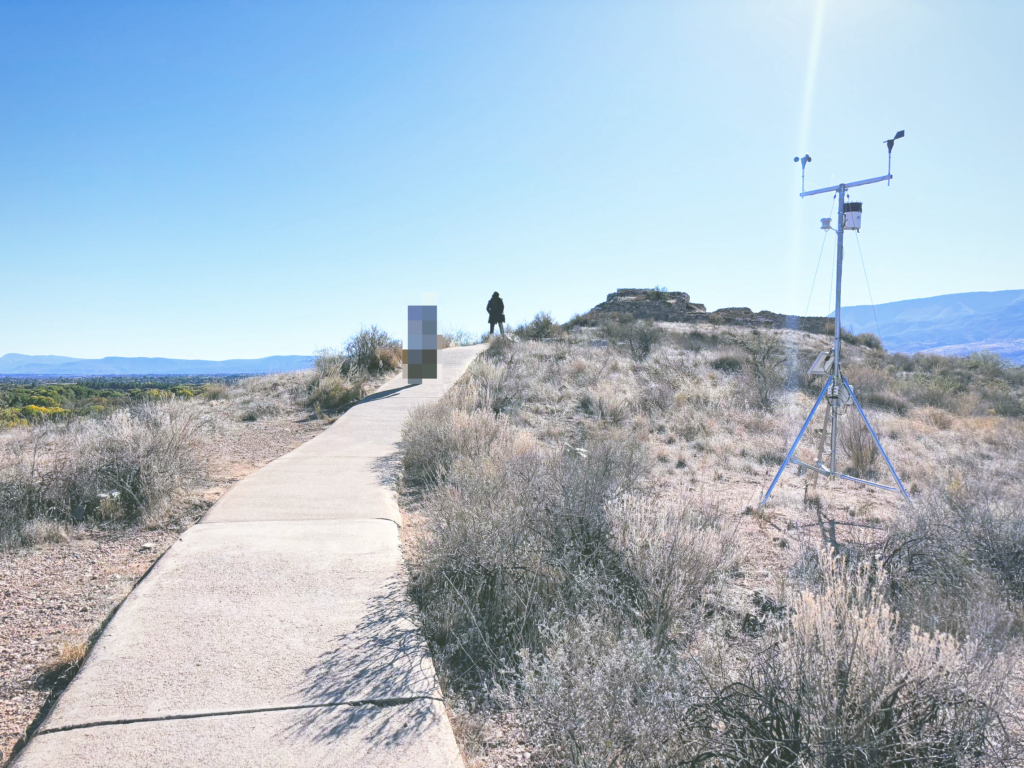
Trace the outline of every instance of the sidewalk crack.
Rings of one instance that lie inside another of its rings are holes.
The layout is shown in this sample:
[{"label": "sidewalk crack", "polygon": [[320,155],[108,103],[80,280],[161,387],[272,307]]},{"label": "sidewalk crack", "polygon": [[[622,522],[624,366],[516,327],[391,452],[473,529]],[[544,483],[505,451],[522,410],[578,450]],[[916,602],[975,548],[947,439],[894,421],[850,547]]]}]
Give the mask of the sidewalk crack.
[{"label": "sidewalk crack", "polygon": [[381,708],[404,705],[418,701],[442,701],[440,697],[423,695],[407,697],[375,698],[359,700],[290,705],[186,714],[175,714],[158,716],[104,720],[41,729],[35,732],[35,736],[106,726],[194,719],[274,712],[332,708],[339,707],[376,706]]}]

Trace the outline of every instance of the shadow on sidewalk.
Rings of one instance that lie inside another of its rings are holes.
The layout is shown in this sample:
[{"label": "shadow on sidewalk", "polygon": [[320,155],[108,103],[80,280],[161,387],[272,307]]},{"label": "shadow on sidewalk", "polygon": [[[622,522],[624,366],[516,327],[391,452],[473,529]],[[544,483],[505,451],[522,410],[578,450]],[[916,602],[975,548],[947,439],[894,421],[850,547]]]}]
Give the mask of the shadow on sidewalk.
[{"label": "shadow on sidewalk", "polygon": [[373,723],[371,738],[394,742],[418,737],[438,719],[438,710],[431,699],[439,697],[434,670],[425,641],[410,618],[414,609],[405,594],[405,580],[396,578],[389,584],[386,595],[371,600],[367,614],[353,632],[336,638],[332,649],[322,654],[314,666],[306,670],[306,681],[301,690],[302,698],[308,703],[342,704],[305,710],[298,721],[288,729],[289,735],[324,740],[336,738],[366,721]]},{"label": "shadow on sidewalk", "polygon": [[396,396],[404,390],[415,387],[420,386],[419,382],[408,383],[400,387],[384,391],[371,394],[357,401],[350,406],[349,410],[371,402]]}]

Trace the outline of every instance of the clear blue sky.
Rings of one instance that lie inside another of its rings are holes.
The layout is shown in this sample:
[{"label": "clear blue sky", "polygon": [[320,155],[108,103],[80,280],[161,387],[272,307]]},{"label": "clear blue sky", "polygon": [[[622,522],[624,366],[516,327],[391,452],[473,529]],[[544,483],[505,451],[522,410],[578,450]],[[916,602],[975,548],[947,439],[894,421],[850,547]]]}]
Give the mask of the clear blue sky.
[{"label": "clear blue sky", "polygon": [[[0,353],[221,358],[304,353],[341,342],[363,323],[404,334],[404,306],[436,291],[442,324],[481,331],[490,292],[500,290],[513,323],[548,309],[561,321],[586,310],[618,287],[666,286],[707,304],[804,313],[831,197],[800,200],[798,155],[809,152],[808,187],[884,174],[884,140],[900,128],[908,133],[894,150],[894,185],[865,188],[862,245],[875,303],[972,290],[1024,288],[1024,256],[1018,235],[1024,204],[1024,2],[855,0],[652,2],[215,2],[7,2],[0,3]],[[854,249],[843,304],[868,303],[864,278]],[[813,315],[828,310],[830,246],[810,305]]]}]

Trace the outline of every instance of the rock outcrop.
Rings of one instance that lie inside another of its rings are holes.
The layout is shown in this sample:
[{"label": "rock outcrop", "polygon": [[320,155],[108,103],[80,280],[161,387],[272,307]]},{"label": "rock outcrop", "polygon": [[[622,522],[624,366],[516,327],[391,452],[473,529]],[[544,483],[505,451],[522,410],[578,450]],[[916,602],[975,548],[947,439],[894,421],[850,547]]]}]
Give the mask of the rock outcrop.
[{"label": "rock outcrop", "polygon": [[768,311],[754,312],[747,308],[726,308],[707,313],[705,305],[691,302],[689,293],[656,289],[618,289],[590,311],[569,321],[576,325],[595,325],[603,319],[618,316],[629,316],[637,319],[663,322],[708,323],[718,325],[735,325],[758,328],[791,329],[814,333],[827,334],[832,333],[832,320],[826,317],[804,317],[778,314]]}]

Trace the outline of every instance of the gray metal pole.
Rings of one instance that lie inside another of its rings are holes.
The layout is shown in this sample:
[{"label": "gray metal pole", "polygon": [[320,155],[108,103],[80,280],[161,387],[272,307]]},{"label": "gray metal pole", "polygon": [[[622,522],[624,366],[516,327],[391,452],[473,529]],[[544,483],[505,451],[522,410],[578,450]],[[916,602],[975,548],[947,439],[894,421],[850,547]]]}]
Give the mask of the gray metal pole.
[{"label": "gray metal pole", "polygon": [[843,253],[843,240],[845,221],[845,197],[846,185],[840,184],[838,190],[838,212],[837,243],[835,321],[834,355],[832,402],[832,410],[830,472],[833,477],[836,473],[836,467],[838,443],[838,419],[839,389],[842,385],[841,364],[841,296]]}]

